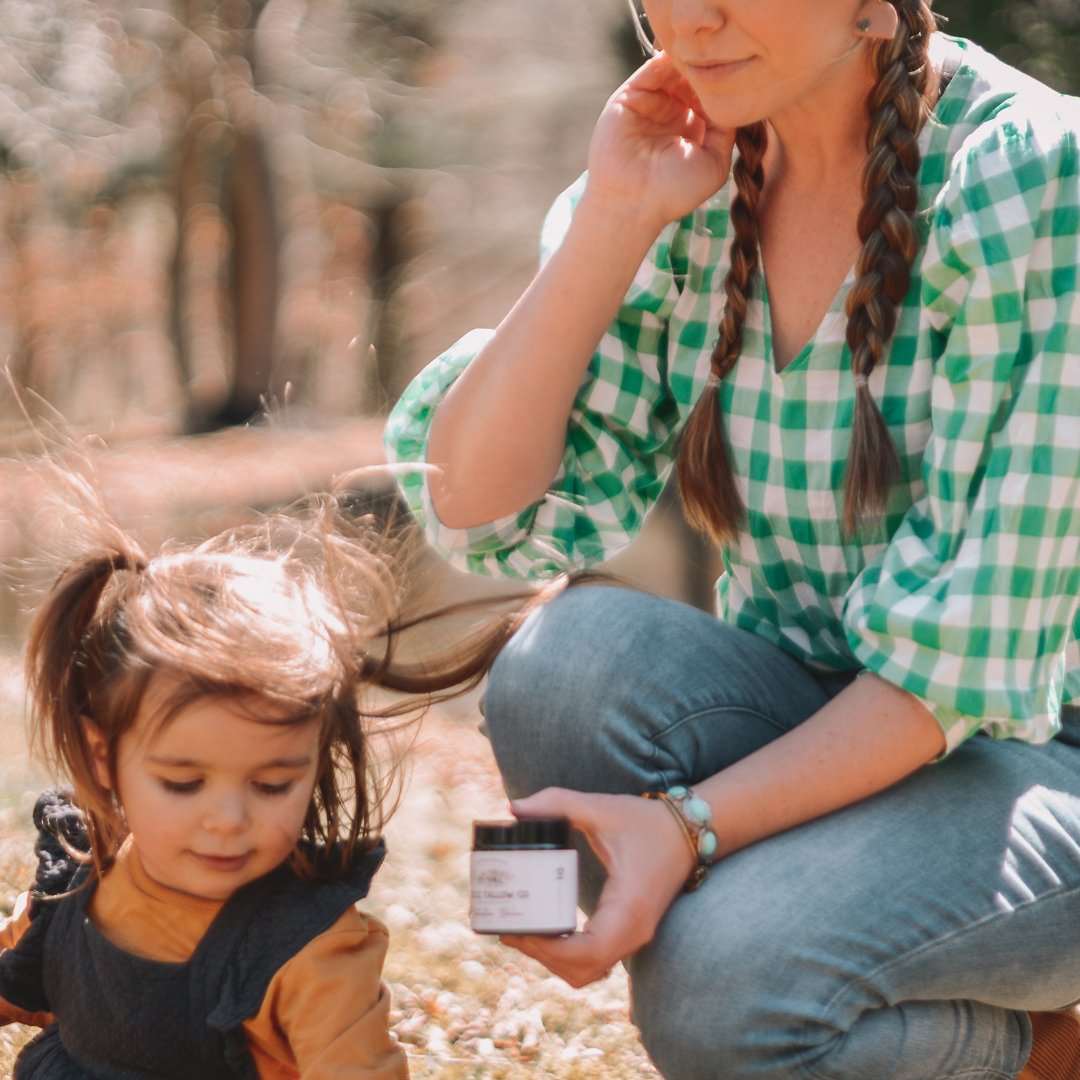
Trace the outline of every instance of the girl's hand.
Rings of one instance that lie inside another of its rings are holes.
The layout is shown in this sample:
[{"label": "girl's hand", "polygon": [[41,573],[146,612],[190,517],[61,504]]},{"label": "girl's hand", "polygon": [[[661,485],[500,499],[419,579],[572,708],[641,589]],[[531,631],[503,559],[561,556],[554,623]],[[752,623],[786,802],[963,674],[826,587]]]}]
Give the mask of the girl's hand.
[{"label": "girl's hand", "polygon": [[735,131],[712,126],[695,92],[663,52],[643,64],[609,99],[594,130],[589,152],[587,196],[642,215],[661,227],[688,214],[717,191],[726,181],[730,171]]},{"label": "girl's hand", "polygon": [[594,913],[581,931],[565,937],[503,935],[500,940],[533,958],[574,987],[580,987],[605,977],[614,965],[650,942],[663,915],[684,885],[694,865],[685,837],[667,808],[659,802],[632,796],[585,793],[550,787],[511,805],[518,817],[564,816],[584,835],[609,874]]}]

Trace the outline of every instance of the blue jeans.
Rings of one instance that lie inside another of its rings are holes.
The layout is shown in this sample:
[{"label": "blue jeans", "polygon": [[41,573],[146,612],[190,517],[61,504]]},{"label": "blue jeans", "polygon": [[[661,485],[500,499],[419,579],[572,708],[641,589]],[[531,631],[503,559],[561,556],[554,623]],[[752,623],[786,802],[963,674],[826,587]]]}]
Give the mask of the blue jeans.
[{"label": "blue jeans", "polygon": [[[868,800],[738,851],[714,867],[703,887],[674,901],[651,944],[629,959],[633,1017],[649,1055],[670,1080],[797,1077],[818,1080],[1014,1078],[1031,1050],[1027,1010],[1056,1009],[1080,998],[1080,710],[1069,708],[1064,735],[1043,747],[977,735],[947,758]],[[598,792],[635,793],[708,777],[779,736],[813,714],[853,676],[820,676],[764,640],[679,603],[619,588],[591,586],[573,589],[531,616],[493,665],[484,706],[486,725],[507,790],[515,798],[551,785]],[[591,911],[603,873],[591,854],[584,854],[582,901]]]}]

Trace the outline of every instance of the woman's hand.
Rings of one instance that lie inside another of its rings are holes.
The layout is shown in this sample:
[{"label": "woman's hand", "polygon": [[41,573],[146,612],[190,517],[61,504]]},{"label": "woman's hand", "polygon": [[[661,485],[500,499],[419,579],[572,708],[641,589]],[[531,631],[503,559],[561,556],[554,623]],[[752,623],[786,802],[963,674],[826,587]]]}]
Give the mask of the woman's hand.
[{"label": "woman's hand", "polygon": [[589,176],[586,197],[643,215],[659,228],[688,214],[717,191],[726,181],[730,172],[735,130],[716,128],[709,121],[695,92],[663,52],[648,61],[610,97],[595,127],[589,151]]},{"label": "woman's hand", "polygon": [[609,874],[595,911],[582,930],[566,937],[503,935],[500,940],[533,958],[576,988],[605,977],[614,965],[650,942],[664,913],[681,890],[695,864],[684,836],[668,809],[659,802],[632,796],[585,793],[550,787],[511,805],[518,817],[564,816],[584,835]]}]

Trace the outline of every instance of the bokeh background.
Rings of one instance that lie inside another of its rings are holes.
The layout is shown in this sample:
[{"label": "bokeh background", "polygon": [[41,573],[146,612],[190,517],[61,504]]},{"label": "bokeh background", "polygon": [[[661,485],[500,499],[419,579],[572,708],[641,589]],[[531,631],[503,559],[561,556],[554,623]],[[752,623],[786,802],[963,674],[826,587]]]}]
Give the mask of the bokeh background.
[{"label": "bokeh background", "polygon": [[[463,332],[497,323],[535,270],[538,228],[547,205],[582,169],[590,129],[605,97],[642,58],[619,0],[18,0],[0,0],[0,351],[22,398],[0,389],[0,463],[34,447],[22,409],[38,420],[55,408],[74,432],[102,435],[136,516],[198,531],[225,505],[272,502],[325,482],[325,471],[378,460],[378,422],[414,372]],[[1080,89],[1080,7],[1072,0],[939,0],[950,31],[972,37],[1049,83],[1072,93]],[[670,497],[649,527],[673,555],[618,567],[658,589],[707,606],[714,567],[710,553],[682,528]],[[0,558],[37,543],[25,530],[26,508],[0,489]],[[252,430],[242,438],[200,438],[258,424],[268,402],[275,412],[278,454]],[[0,633],[17,642],[20,624],[14,601],[0,599]],[[140,466],[170,479],[152,491],[136,476]],[[323,456],[308,468],[307,451],[317,446]]]},{"label": "bokeh background", "polygon": [[[582,169],[589,133],[604,99],[642,58],[619,0],[0,0],[0,354],[9,376],[0,390],[0,559],[9,569],[0,593],[0,913],[8,909],[29,865],[23,819],[37,781],[25,752],[18,655],[26,623],[25,569],[57,523],[38,513],[44,493],[32,458],[58,422],[69,439],[83,440],[116,513],[149,540],[207,532],[326,485],[336,473],[379,462],[382,417],[413,374],[463,332],[497,323],[535,271],[538,229],[548,204]],[[625,1025],[625,984],[616,976],[593,995],[568,998],[536,969],[461,933],[465,833],[470,813],[499,804],[487,750],[473,729],[474,698],[430,721],[399,827],[400,860],[382,909],[401,943],[395,1021],[421,1075],[501,1076],[539,1065],[550,1075],[650,1075]],[[938,0],[949,31],[972,38],[1066,93],[1080,93],[1080,7],[1075,0]],[[708,607],[716,560],[684,524],[670,495],[614,569],[655,590]],[[413,603],[436,603],[499,587],[465,578],[420,555]],[[394,501],[384,479],[357,480],[358,504],[386,514]]]}]

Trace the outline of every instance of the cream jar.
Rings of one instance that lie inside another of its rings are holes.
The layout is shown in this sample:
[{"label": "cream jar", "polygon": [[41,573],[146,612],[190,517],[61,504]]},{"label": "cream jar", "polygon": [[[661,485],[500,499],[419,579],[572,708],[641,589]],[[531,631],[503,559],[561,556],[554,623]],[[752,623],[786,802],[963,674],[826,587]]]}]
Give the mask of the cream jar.
[{"label": "cream jar", "polygon": [[470,874],[471,896],[470,924],[474,932],[491,934],[561,934],[573,932],[577,924],[578,852],[570,845],[570,824],[564,817],[500,822],[474,822]]}]

